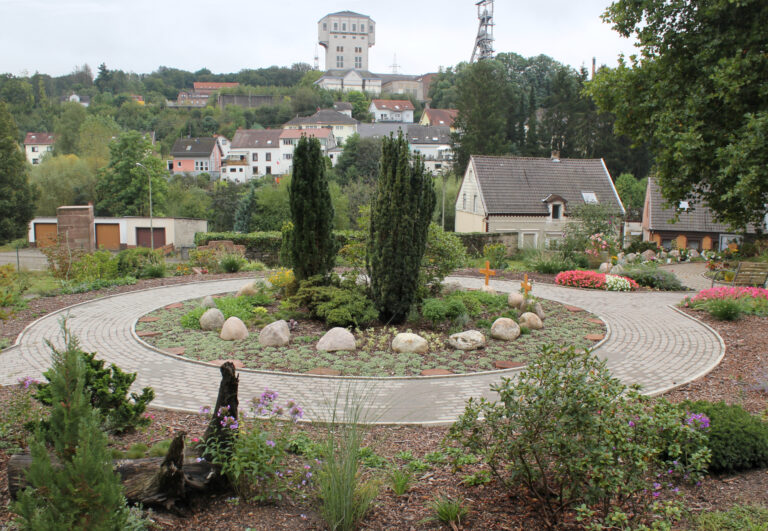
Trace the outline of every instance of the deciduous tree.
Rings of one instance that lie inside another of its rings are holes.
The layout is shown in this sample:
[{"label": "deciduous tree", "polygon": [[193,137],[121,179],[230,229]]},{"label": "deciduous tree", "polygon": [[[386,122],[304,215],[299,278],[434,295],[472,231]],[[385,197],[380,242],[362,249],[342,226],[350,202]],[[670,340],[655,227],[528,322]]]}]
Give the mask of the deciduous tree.
[{"label": "deciduous tree", "polygon": [[37,192],[35,187],[30,184],[27,175],[25,157],[17,142],[18,130],[14,121],[5,103],[0,100],[0,244],[24,236],[27,230],[27,225],[34,215],[34,209]]}]

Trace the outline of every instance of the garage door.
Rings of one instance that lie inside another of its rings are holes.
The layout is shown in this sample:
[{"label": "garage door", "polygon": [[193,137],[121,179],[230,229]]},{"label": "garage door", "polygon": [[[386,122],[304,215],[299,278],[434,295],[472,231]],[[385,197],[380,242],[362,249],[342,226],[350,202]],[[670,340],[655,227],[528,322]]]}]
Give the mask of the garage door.
[{"label": "garage door", "polygon": [[34,227],[36,247],[45,247],[53,245],[55,243],[57,236],[57,223],[35,223]]},{"label": "garage door", "polygon": [[[137,246],[142,247],[151,247],[151,239],[150,228],[136,228],[136,236]],[[154,228],[154,248],[158,248],[162,247],[166,244],[165,239],[165,228]]]},{"label": "garage door", "polygon": [[120,250],[120,228],[119,224],[96,224],[95,228],[96,242],[96,248],[103,248],[111,250]]}]

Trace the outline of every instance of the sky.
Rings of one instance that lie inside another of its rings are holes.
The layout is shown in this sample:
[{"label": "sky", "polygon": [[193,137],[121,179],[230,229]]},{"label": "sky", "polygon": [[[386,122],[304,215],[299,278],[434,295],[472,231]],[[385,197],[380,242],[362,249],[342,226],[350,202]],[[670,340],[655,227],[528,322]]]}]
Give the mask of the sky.
[{"label": "sky", "polygon": [[[189,0],[0,0],[0,74],[29,75],[39,72],[56,76],[71,73],[76,66],[88,63],[94,72],[101,63],[128,72],[149,73],[164,65],[194,72],[205,67],[217,74],[271,66],[288,66],[299,61],[312,64],[317,50],[321,70],[324,65],[324,48],[317,46],[317,21],[327,14],[348,9],[371,17],[376,23],[376,43],[369,51],[370,71],[391,74],[396,63],[399,73],[424,74],[470,59],[478,26],[476,0],[329,0],[322,2],[311,0],[228,0],[220,2]],[[593,56],[599,65],[616,66],[618,54],[631,55],[636,50],[630,41],[621,37],[599,18],[611,0],[495,0],[495,52],[515,52],[526,57],[544,54],[575,68],[590,67]]]}]

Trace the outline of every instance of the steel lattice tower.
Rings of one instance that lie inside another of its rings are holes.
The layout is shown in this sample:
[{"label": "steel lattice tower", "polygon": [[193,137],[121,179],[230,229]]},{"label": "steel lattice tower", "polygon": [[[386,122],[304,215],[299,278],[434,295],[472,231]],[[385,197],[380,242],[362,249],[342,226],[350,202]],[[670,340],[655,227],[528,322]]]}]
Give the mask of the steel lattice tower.
[{"label": "steel lattice tower", "polygon": [[470,62],[473,63],[480,60],[492,58],[494,53],[493,46],[494,37],[493,36],[493,22],[494,0],[481,0],[476,3],[478,10],[479,27],[473,51]]}]

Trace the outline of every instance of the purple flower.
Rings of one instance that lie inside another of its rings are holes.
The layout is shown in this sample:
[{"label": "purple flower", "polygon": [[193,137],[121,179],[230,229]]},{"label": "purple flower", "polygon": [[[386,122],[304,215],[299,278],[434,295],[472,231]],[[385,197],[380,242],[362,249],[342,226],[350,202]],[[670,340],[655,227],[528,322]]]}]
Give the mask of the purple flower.
[{"label": "purple flower", "polygon": [[201,463],[199,462],[204,462],[205,460],[206,459],[202,457],[198,457],[197,459],[196,457],[196,462]]},{"label": "purple flower", "polygon": [[271,447],[275,447],[275,442],[271,440],[267,440],[266,443],[267,446]]},{"label": "purple flower", "polygon": [[660,493],[658,492],[654,492],[653,495],[654,498],[658,498],[660,495]]},{"label": "purple flower", "polygon": [[694,428],[703,430],[710,426],[710,419],[706,415],[702,414],[691,413],[686,420],[686,424]]}]

